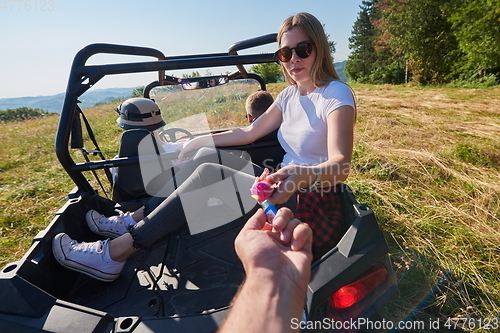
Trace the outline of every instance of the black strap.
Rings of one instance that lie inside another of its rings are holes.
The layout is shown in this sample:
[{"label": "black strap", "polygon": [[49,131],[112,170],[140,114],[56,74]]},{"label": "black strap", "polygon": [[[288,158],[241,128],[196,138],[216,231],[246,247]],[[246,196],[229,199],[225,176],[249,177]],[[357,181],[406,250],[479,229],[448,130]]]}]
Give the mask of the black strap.
[{"label": "black strap", "polygon": [[[97,174],[96,170],[91,170],[95,178],[103,192],[106,196],[106,198],[110,199],[109,198],[105,189],[101,181],[100,180],[99,176]],[[89,155],[85,149],[81,149],[81,151],[86,161],[86,162],[90,162],[90,160],[88,156]]]},{"label": "black strap", "polygon": [[[77,105],[76,107],[77,111],[81,116],[85,124],[89,137],[93,143],[95,147],[96,152],[102,160],[106,159],[102,153],[100,149],[91,127],[87,119],[79,106]],[[95,170],[92,170],[93,173],[100,186],[104,193],[106,193],[106,192]],[[111,173],[109,169],[104,169],[106,176],[107,177],[109,182],[112,183],[112,178]],[[88,162],[89,162],[88,157],[88,153],[82,149],[82,151],[87,161]]]}]

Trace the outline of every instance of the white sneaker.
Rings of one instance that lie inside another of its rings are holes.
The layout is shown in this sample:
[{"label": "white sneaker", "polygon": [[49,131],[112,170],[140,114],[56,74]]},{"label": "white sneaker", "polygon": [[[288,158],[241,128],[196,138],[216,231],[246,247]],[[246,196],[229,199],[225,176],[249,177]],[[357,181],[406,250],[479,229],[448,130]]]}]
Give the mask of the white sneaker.
[{"label": "white sneaker", "polygon": [[113,281],[118,278],[125,262],[114,262],[109,256],[109,240],[100,241],[88,243],[86,242],[79,243],[75,240],[71,239],[66,233],[60,233],[53,238],[52,248],[55,259],[63,266],[72,270],[85,274],[102,281],[109,282]]},{"label": "white sneaker", "polygon": [[89,210],[86,214],[86,221],[90,229],[96,234],[108,237],[115,238],[120,236],[124,234],[128,231],[128,227],[136,223],[129,212],[124,213],[118,210],[119,215],[107,217],[101,214],[95,210]]}]

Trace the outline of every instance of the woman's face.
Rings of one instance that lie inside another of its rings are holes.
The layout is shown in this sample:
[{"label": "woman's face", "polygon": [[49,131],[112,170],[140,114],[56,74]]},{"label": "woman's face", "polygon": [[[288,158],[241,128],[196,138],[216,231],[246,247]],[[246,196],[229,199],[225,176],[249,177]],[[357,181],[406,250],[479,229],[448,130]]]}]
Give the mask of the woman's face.
[{"label": "woman's face", "polygon": [[[294,49],[290,61],[283,63],[285,69],[291,78],[300,86],[305,86],[313,85],[311,78],[311,70],[316,58],[316,48],[313,46],[311,54],[306,58],[299,58]],[[280,48],[284,47],[295,48],[300,42],[311,42],[310,38],[300,29],[295,27],[284,33],[282,36]]]}]

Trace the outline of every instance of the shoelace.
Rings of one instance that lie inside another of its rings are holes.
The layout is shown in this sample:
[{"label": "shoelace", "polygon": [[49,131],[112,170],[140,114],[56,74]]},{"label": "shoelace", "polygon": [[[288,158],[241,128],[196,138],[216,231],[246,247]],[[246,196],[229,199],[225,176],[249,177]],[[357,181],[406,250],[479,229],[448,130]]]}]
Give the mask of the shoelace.
[{"label": "shoelace", "polygon": [[120,214],[117,217],[116,215],[108,217],[101,215],[98,221],[101,224],[106,224],[110,222],[108,221],[113,221],[119,223],[123,223],[123,218],[125,214],[121,210],[117,209],[114,210]]},{"label": "shoelace", "polygon": [[70,244],[70,250],[72,251],[83,252],[83,253],[90,252],[91,254],[96,253],[96,254],[100,254],[104,251],[104,247],[107,240],[105,241],[99,241],[90,243],[86,242],[79,243],[75,240],[71,240],[73,241]]}]

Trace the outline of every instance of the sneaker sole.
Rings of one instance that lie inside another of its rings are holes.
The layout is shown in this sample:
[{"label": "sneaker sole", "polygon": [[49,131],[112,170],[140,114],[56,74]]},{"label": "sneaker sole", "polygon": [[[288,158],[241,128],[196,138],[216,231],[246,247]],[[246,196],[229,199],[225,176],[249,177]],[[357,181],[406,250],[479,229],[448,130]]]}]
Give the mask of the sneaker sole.
[{"label": "sneaker sole", "polygon": [[87,224],[92,231],[95,234],[107,237],[114,238],[121,236],[122,235],[106,231],[101,231],[97,225],[92,217],[92,212],[95,210],[89,210],[86,214],[86,220]]},{"label": "sneaker sole", "polygon": [[84,274],[101,281],[107,282],[111,282],[117,279],[120,274],[115,274],[103,272],[96,269],[79,263],[71,260],[67,259],[62,249],[61,242],[61,238],[66,234],[57,234],[53,240],[52,246],[52,250],[55,258],[62,266],[71,270]]}]

